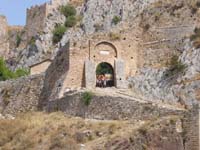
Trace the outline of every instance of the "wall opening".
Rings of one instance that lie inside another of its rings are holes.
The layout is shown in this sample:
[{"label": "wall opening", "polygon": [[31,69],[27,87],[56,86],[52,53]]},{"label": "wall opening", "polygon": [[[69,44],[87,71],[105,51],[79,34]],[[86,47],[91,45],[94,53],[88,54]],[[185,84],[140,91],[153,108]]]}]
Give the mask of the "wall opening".
[{"label": "wall opening", "polygon": [[98,64],[96,68],[96,87],[102,87],[100,88],[110,87],[114,86],[114,70],[112,66],[111,64],[110,66],[110,64],[106,62],[101,62],[103,63]]}]

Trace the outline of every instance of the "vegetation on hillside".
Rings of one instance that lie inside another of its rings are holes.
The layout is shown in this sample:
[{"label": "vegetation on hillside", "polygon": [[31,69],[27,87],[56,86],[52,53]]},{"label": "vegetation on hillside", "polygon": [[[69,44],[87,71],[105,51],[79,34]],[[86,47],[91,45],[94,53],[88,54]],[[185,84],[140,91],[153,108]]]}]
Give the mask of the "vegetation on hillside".
[{"label": "vegetation on hillside", "polygon": [[69,5],[61,6],[60,11],[66,18],[65,23],[64,25],[58,24],[60,25],[55,26],[55,28],[53,32],[53,43],[55,44],[59,42],[62,38],[67,29],[72,27],[76,25],[77,21],[76,14],[77,13],[75,7],[71,5],[67,4]]},{"label": "vegetation on hillside", "polygon": [[16,40],[16,47],[20,47],[19,46],[21,43],[22,39],[20,35],[18,34],[17,33]]},{"label": "vegetation on hillside", "polygon": [[174,55],[171,59],[170,61],[169,68],[166,72],[165,75],[165,77],[171,77],[184,73],[185,69],[186,71],[187,66],[181,62],[182,61],[178,59],[180,58],[176,55]]},{"label": "vegetation on hillside", "polygon": [[25,76],[29,74],[29,70],[24,69],[20,68],[15,71],[12,71],[7,67],[5,62],[3,58],[0,58],[0,81],[4,81],[10,79],[15,79],[20,77]]},{"label": "vegetation on hillside", "polygon": [[74,16],[70,16],[66,18],[65,25],[66,27],[70,28],[74,26],[75,26],[77,21],[76,22],[76,17]]},{"label": "vegetation on hillside", "polygon": [[77,15],[76,14],[76,10],[74,6],[67,4],[69,5],[61,6],[61,10],[60,8],[62,14],[67,18],[68,17]]},{"label": "vegetation on hillside", "polygon": [[66,30],[66,27],[62,25],[57,25],[54,30],[53,33],[53,43],[55,44],[59,42],[62,38]]},{"label": "vegetation on hillside", "polygon": [[32,150],[30,149],[36,150],[39,148],[45,150],[76,150],[80,149],[80,144],[88,145],[87,144],[91,145],[96,146],[96,141],[101,140],[107,142],[109,136],[115,136],[119,133],[134,127],[134,125],[132,125],[127,121],[92,121],[86,120],[76,117],[69,117],[60,112],[57,112],[49,114],[40,112],[30,112],[28,113],[20,114],[13,120],[4,119],[0,119],[0,149],[11,150]]},{"label": "vegetation on hillside", "polygon": [[82,99],[85,105],[88,106],[90,105],[93,95],[93,93],[91,92],[84,92],[82,96]]},{"label": "vegetation on hillside", "polygon": [[112,20],[112,22],[115,26],[116,25],[121,21],[121,18],[118,16],[114,16]]}]

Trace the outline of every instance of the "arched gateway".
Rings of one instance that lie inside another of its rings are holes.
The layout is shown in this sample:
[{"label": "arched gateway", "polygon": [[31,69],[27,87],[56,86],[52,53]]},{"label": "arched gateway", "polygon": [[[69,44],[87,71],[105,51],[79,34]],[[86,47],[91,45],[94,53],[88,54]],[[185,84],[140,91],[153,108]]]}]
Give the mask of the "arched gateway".
[{"label": "arched gateway", "polygon": [[111,87],[115,85],[114,80],[114,68],[110,64],[106,62],[101,62],[103,63],[98,64],[96,68],[96,87],[103,87],[103,88],[107,87]]},{"label": "arched gateway", "polygon": [[[89,60],[86,60],[85,63],[85,82],[86,88],[93,88],[97,86],[97,76],[100,75],[101,75],[108,76],[106,77],[109,81],[110,86],[114,86],[118,88],[124,88],[125,86],[125,65],[123,60],[121,58],[120,60],[119,51],[115,45],[110,42],[104,41],[97,43],[91,50]],[[102,65],[104,66],[101,71],[99,71],[99,66],[101,69]],[[108,72],[103,72],[106,70]]]}]

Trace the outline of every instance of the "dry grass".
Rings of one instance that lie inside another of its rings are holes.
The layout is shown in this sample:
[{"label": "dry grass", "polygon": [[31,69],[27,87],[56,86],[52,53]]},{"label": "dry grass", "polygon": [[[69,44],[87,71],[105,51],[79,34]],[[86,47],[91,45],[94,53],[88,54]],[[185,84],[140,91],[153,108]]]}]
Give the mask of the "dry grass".
[{"label": "dry grass", "polygon": [[110,32],[109,35],[109,37],[111,41],[120,40],[121,38],[119,33]]},{"label": "dry grass", "polygon": [[38,149],[47,150],[73,150],[80,149],[79,143],[85,144],[89,143],[89,145],[97,145],[93,143],[100,141],[106,142],[108,137],[113,136],[120,135],[128,130],[133,130],[131,129],[135,126],[127,121],[107,121],[85,120],[78,118],[66,117],[64,114],[59,112],[57,113],[48,114],[40,112],[34,112],[26,114],[22,114],[18,116],[13,120],[0,120],[0,150],[34,150]]}]

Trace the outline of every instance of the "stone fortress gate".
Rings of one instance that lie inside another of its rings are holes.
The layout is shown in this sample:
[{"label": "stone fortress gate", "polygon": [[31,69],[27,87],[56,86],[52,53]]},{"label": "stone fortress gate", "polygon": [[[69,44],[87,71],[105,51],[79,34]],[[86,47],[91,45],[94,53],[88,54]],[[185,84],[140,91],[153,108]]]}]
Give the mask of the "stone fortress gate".
[{"label": "stone fortress gate", "polygon": [[120,54],[117,47],[115,45],[110,42],[104,41],[102,41],[98,43],[91,49],[89,49],[89,59],[85,61],[85,86],[88,88],[94,88],[96,85],[96,70],[98,65],[102,63],[106,63],[112,66],[114,72],[113,77],[114,75],[114,86],[118,88],[125,88],[125,64],[123,60],[123,59],[120,58]]},{"label": "stone fortress gate", "polygon": [[69,58],[68,70],[64,79],[59,96],[62,97],[65,92],[71,89],[82,87],[87,87],[85,88],[91,89],[96,87],[96,81],[97,73],[96,75],[97,67],[102,63],[106,64],[111,68],[112,76],[114,87],[119,88],[127,88],[127,83],[126,81],[127,77],[131,76],[130,72],[134,72],[137,68],[136,61],[137,63],[137,49],[130,50],[127,43],[130,43],[130,41],[127,41],[124,43],[120,41],[115,41],[103,40],[103,38],[90,40],[88,42],[88,37],[83,40],[78,42],[74,41],[70,41],[69,55],[68,60]]}]

